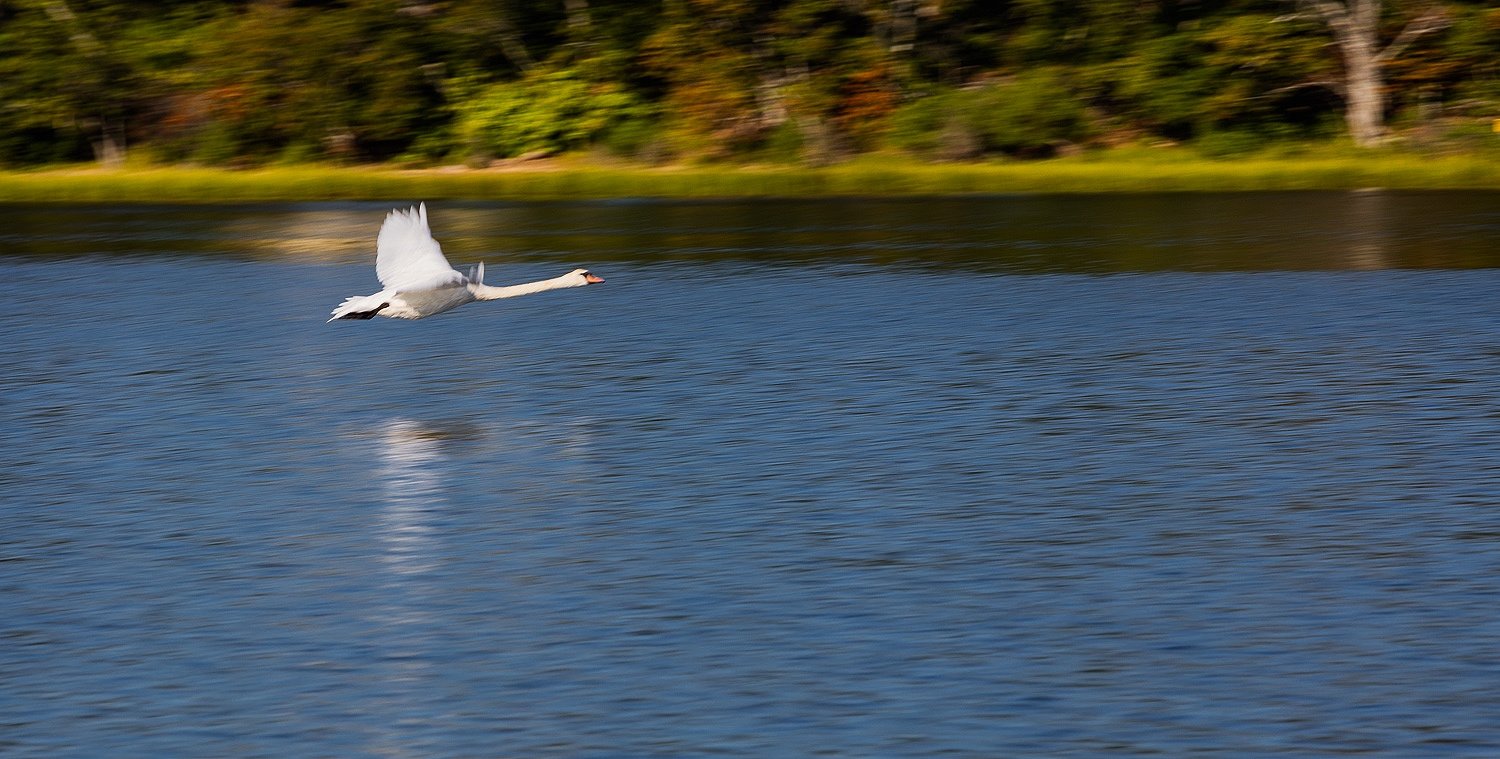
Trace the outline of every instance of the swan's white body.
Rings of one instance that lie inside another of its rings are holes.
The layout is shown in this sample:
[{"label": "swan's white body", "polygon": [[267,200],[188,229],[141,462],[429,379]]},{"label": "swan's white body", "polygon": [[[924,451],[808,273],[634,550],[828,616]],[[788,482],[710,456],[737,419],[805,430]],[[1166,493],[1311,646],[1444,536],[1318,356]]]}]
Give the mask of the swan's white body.
[{"label": "swan's white body", "polygon": [[554,289],[583,286],[604,281],[582,268],[556,278],[518,285],[497,287],[483,285],[484,264],[480,263],[466,273],[453,269],[444,256],[438,243],[431,235],[424,203],[415,208],[389,212],[377,237],[376,274],[385,289],[375,294],[348,298],[334,310],[329,321],[340,319],[368,319],[375,316],[415,319],[436,315],[473,301],[501,299]]}]

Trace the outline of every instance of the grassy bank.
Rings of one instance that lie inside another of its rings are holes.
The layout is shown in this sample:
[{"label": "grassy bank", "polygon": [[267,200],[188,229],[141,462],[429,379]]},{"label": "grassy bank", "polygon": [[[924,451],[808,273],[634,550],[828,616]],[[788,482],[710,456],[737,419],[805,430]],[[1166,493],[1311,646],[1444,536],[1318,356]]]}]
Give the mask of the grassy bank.
[{"label": "grassy bank", "polygon": [[1238,191],[1383,188],[1394,189],[1500,189],[1500,163],[1483,156],[1428,157],[1402,154],[1371,154],[1361,156],[1266,158],[1219,161],[1188,157],[1142,159],[1112,156],[1018,163],[932,164],[881,159],[823,168],[769,167],[724,167],[624,168],[565,162],[532,164],[506,169],[462,170],[449,169],[405,170],[377,167],[298,167],[243,170],[179,167],[109,169],[77,168],[0,172],[0,202],[106,201],[111,202],[198,202],[351,199],[553,199],[631,197],[693,198],[786,196],[792,197],[1015,193]]}]

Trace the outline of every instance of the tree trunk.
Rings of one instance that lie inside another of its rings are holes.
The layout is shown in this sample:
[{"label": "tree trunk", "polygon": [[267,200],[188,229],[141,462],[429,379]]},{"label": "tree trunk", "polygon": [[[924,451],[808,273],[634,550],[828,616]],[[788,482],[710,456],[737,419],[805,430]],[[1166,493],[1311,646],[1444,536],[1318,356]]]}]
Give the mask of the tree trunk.
[{"label": "tree trunk", "polygon": [[1340,45],[1345,63],[1346,73],[1346,121],[1351,138],[1358,146],[1367,147],[1377,144],[1384,135],[1384,120],[1385,102],[1383,66],[1374,49],[1374,41],[1372,36],[1348,40]]},{"label": "tree trunk", "polygon": [[1379,45],[1379,26],[1383,0],[1348,0],[1342,3],[1331,0],[1299,0],[1300,5],[1317,12],[1333,33],[1345,67],[1346,122],[1352,139],[1360,147],[1377,145],[1385,135],[1384,123],[1386,102],[1384,65],[1418,37],[1447,27],[1448,21],[1439,9],[1412,21],[1384,50]]},{"label": "tree trunk", "polygon": [[120,126],[106,119],[101,118],[97,120],[98,128],[97,138],[90,141],[96,162],[107,168],[116,168],[124,163],[126,156],[126,143],[124,131]]}]

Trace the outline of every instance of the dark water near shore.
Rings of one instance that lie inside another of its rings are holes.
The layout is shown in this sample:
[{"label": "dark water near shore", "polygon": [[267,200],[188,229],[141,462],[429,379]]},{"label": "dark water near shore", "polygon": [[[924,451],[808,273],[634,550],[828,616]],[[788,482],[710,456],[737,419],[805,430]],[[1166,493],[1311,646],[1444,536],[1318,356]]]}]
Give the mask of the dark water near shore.
[{"label": "dark water near shore", "polygon": [[608,284],[468,307],[427,321],[322,322],[343,296],[374,292],[373,236],[387,205],[0,206],[0,753],[9,756],[749,756],[1500,756],[1500,735],[1500,194],[1306,194],[723,203],[432,204],[430,216],[453,264],[488,260],[492,284],[541,279],[587,264]]}]

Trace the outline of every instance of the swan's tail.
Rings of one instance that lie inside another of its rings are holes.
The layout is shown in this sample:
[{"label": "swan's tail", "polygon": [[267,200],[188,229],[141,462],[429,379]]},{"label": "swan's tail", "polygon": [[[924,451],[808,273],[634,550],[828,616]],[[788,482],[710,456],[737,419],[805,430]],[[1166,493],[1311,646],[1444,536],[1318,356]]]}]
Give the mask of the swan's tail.
[{"label": "swan's tail", "polygon": [[387,294],[383,292],[372,295],[364,296],[352,296],[347,299],[331,312],[332,316],[328,321],[343,319],[371,319],[389,304]]}]

